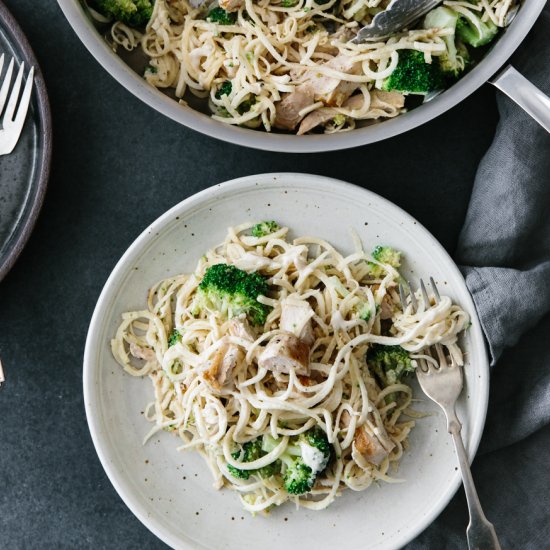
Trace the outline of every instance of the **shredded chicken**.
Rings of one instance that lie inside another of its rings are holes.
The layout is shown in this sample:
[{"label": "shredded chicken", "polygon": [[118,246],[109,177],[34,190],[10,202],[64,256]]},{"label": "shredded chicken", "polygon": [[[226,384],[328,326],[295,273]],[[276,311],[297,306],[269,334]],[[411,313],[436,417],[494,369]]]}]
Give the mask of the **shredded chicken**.
[{"label": "shredded chicken", "polygon": [[287,94],[281,101],[276,104],[276,119],[274,125],[277,129],[293,130],[303,117],[300,112],[314,103],[314,93],[312,88],[308,82],[295,88],[295,90]]},{"label": "shredded chicken", "polygon": [[289,374],[292,370],[297,374],[307,376],[309,375],[309,354],[310,348],[306,343],[293,334],[285,333],[276,336],[272,338],[261,354],[258,363],[259,367],[276,372]]}]

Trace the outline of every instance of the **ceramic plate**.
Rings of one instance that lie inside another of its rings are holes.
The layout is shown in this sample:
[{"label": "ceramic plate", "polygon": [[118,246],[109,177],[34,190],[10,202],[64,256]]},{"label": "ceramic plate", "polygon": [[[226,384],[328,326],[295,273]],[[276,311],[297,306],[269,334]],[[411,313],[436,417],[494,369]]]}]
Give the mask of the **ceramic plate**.
[{"label": "ceramic plate", "polygon": [[[305,174],[267,174],[237,179],[208,189],[176,205],[144,231],[122,257],[103,289],[92,319],[84,357],[84,394],[88,422],[96,449],[110,480],[131,510],[150,530],[174,548],[240,549],[247,548],[317,550],[321,548],[388,549],[401,547],[431,523],[449,501],[461,482],[450,436],[446,432],[443,415],[430,401],[422,401],[417,408],[434,413],[418,421],[397,474],[405,483],[374,485],[362,493],[346,492],[324,511],[314,512],[287,505],[277,508],[268,516],[253,517],[242,511],[237,496],[228,490],[215,491],[206,464],[194,453],[177,453],[175,436],[164,431],[143,447],[142,440],[151,427],[141,414],[152,395],[149,380],[137,379],[125,374],[111,356],[109,344],[124,311],[144,308],[148,288],[158,280],[182,272],[193,271],[202,252],[223,240],[229,225],[272,218],[292,228],[292,235],[318,235],[349,254],[352,250],[350,227],[358,231],[367,250],[382,242],[400,249],[406,254],[404,273],[412,279],[433,275],[442,291],[449,295],[471,315],[473,323],[464,340],[467,360],[465,368],[466,386],[457,409],[464,425],[463,435],[471,459],[477,448],[485,421],[488,393],[488,363],[482,335],[474,306],[459,270],[439,243],[426,229],[395,205],[366,190],[336,180]],[[423,397],[417,387],[414,396]]]},{"label": "ceramic plate", "polygon": [[0,156],[0,282],[12,266],[28,240],[42,204],[48,179],[51,155],[51,126],[49,105],[44,81],[36,59],[26,39],[17,23],[2,2],[0,2],[0,55],[5,53],[6,59],[1,77],[4,76],[8,62],[11,57],[16,58],[16,69],[22,61],[28,66],[35,66],[35,84],[30,108],[24,128],[16,148],[10,155]]}]

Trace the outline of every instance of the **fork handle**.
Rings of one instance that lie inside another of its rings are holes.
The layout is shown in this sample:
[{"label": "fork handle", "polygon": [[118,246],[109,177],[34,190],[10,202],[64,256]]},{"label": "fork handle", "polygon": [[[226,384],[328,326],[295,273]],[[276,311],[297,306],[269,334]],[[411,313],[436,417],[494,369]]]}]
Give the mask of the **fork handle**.
[{"label": "fork handle", "polygon": [[467,500],[470,518],[470,522],[467,528],[467,532],[468,546],[470,550],[500,550],[501,548],[493,524],[489,522],[483,512],[472,476],[468,459],[461,436],[461,426],[457,418],[455,422],[449,421],[449,431],[452,435],[462,475],[465,492]]}]

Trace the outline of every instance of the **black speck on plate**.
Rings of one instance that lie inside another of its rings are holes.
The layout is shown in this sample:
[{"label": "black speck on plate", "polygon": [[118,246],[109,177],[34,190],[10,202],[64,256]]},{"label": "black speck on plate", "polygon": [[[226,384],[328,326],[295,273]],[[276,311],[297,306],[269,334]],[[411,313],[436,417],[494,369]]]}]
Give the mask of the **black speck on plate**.
[{"label": "black speck on plate", "polygon": [[16,21],[0,0],[0,53],[5,55],[4,66],[0,79],[4,77],[9,62],[14,56],[17,71],[21,62],[25,63],[26,67],[35,66],[35,75],[33,93],[30,107],[22,133],[12,154],[0,156],[0,282],[14,264],[28,239],[33,228],[43,201],[49,174],[51,155],[51,122],[49,104],[43,77],[32,49]]}]

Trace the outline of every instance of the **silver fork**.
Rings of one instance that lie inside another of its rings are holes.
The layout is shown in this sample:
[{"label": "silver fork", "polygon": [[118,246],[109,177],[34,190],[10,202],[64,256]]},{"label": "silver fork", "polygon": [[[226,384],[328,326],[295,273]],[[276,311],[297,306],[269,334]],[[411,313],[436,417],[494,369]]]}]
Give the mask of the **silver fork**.
[{"label": "silver fork", "polygon": [[[446,354],[444,348],[440,343],[422,351],[434,361],[429,361],[422,359],[418,359],[417,378],[425,394],[442,408],[447,419],[447,428],[453,439],[460,467],[469,510],[470,520],[467,529],[467,537],[470,550],[500,550],[500,545],[493,524],[489,522],[484,514],[476,491],[467,456],[461,436],[461,424],[456,414],[455,405],[463,387],[463,376],[461,367],[457,365],[452,356]],[[410,292],[408,296],[402,284],[399,289],[403,310],[407,307],[409,297],[413,312],[418,310],[418,301],[409,282]],[[420,287],[425,308],[432,307],[424,282],[420,279]],[[434,280],[430,278],[435,303],[440,302],[440,295]]]},{"label": "silver fork", "polygon": [[398,32],[420,18],[441,3],[443,0],[392,0],[385,10],[375,15],[371,23],[359,30],[358,34],[353,40],[354,43],[361,43],[365,41],[381,40],[388,37],[393,34]]},{"label": "silver fork", "polygon": [[[14,67],[14,59],[12,58],[3,79],[1,79],[2,70],[4,65],[5,57],[3,53],[0,57],[0,117],[3,113],[2,122],[2,127],[0,130],[0,155],[6,155],[11,153],[15,147],[20,136],[29,107],[33,84],[34,72],[34,67],[31,68],[27,76],[25,85],[22,94],[20,93],[25,69],[24,63],[21,64],[10,93],[10,88]],[[7,107],[3,110],[7,100]]]}]

